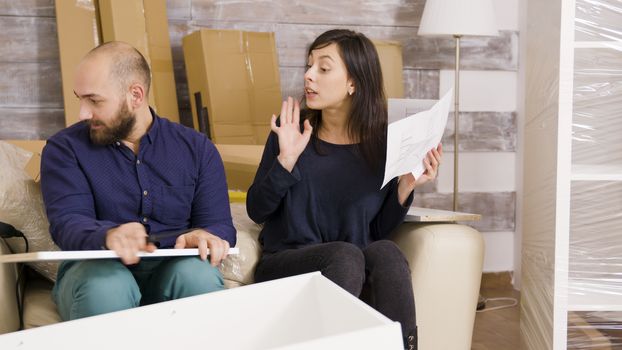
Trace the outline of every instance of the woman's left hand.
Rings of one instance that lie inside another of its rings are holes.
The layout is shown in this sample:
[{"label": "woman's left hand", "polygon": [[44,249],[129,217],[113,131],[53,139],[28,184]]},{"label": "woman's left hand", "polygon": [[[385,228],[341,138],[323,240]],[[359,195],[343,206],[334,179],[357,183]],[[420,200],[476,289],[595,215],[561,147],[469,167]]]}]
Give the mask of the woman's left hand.
[{"label": "woman's left hand", "polygon": [[424,165],[426,169],[422,175],[415,179],[412,173],[401,175],[398,180],[398,197],[401,204],[404,205],[411,192],[413,191],[415,187],[420,186],[427,182],[436,178],[443,153],[441,143],[436,148],[429,151],[423,161]]}]

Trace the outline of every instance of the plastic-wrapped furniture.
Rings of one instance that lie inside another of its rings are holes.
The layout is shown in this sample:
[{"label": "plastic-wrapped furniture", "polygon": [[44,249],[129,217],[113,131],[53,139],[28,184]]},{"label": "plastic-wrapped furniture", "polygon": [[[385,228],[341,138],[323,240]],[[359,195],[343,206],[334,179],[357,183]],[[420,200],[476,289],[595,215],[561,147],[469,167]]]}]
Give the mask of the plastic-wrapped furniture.
[{"label": "plastic-wrapped furniture", "polygon": [[525,41],[521,64],[525,69],[525,94],[523,150],[523,177],[521,311],[521,342],[526,350],[553,349],[620,349],[622,344],[622,236],[619,231],[622,224],[622,114],[622,9],[620,1],[598,0],[551,0],[527,2],[525,16],[527,25],[520,35]]}]

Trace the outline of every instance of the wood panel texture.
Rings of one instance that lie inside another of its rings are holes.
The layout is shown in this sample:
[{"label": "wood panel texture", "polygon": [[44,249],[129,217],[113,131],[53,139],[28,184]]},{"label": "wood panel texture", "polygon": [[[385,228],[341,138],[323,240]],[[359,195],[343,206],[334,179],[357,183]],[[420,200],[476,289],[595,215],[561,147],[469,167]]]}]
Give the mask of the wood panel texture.
[{"label": "wood panel texture", "polygon": [[[469,213],[476,213],[482,215],[481,221],[464,223],[475,228],[481,232],[506,232],[515,230],[515,210],[516,196],[515,192],[461,192],[459,198],[459,211]],[[446,210],[453,210],[453,195],[450,193],[423,193],[415,197],[413,206]]]},{"label": "wood panel texture", "polygon": [[[517,129],[515,112],[461,112],[459,118],[459,137],[460,151],[479,152],[516,152],[516,139]],[[446,129],[442,140],[445,151],[453,152],[454,148],[454,113],[450,112]]]},{"label": "wood panel texture", "polygon": [[266,1],[244,0],[232,1],[206,0],[202,1],[192,1],[192,20],[217,20],[225,18],[237,22],[255,22],[262,21],[266,22],[307,23],[322,23],[348,25],[386,25],[417,26],[420,19],[425,1],[419,0],[410,1],[396,0],[370,0],[348,1],[320,0],[313,1],[295,0],[278,0]]},{"label": "wood panel texture", "polygon": [[47,62],[27,63],[0,62],[0,69],[3,73],[0,82],[0,107],[55,108],[62,108],[62,100],[60,79],[60,69],[58,61]]},{"label": "wood panel texture", "polygon": [[0,16],[18,16],[22,17],[26,16],[47,17],[54,17],[54,0],[0,0]]},{"label": "wood panel texture", "polygon": [[53,135],[65,127],[64,109],[60,108],[52,108],[48,109],[36,108],[0,108],[0,140],[16,139],[14,140],[24,139],[33,140],[46,139]]},{"label": "wood panel texture", "polygon": [[2,43],[0,46],[0,61],[5,62],[13,62],[20,63],[27,62],[58,61],[59,57],[58,43],[56,33],[56,22],[55,18],[43,17],[22,17],[0,16],[0,39]]}]

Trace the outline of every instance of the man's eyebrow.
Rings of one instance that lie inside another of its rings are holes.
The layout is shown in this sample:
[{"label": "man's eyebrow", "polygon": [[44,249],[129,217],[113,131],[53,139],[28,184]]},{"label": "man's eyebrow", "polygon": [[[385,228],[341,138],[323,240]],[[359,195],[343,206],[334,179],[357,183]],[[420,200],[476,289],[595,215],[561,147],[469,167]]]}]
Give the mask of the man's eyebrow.
[{"label": "man's eyebrow", "polygon": [[101,96],[95,93],[86,94],[81,96],[79,95],[74,91],[74,95],[78,98],[88,98],[97,97],[101,97]]}]

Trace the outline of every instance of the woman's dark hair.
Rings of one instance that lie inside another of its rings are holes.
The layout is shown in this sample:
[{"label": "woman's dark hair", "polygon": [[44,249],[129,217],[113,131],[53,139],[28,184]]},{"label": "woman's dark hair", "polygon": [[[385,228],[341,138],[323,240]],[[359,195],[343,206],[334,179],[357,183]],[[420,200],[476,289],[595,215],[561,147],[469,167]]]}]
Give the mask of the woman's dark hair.
[{"label": "woman's dark hair", "polygon": [[[352,96],[352,107],[348,122],[348,132],[350,137],[359,142],[359,150],[363,157],[373,169],[377,169],[384,161],[386,146],[387,114],[387,104],[384,91],[382,73],[379,58],[374,45],[365,35],[350,30],[340,29],[334,29],[321,34],[309,47],[307,57],[315,50],[323,48],[332,44],[336,44],[347,69],[348,77],[354,82],[355,92]],[[303,96],[303,109],[301,113],[303,119],[308,119],[313,127],[313,131],[316,137],[322,123],[321,111],[307,108]]]}]

